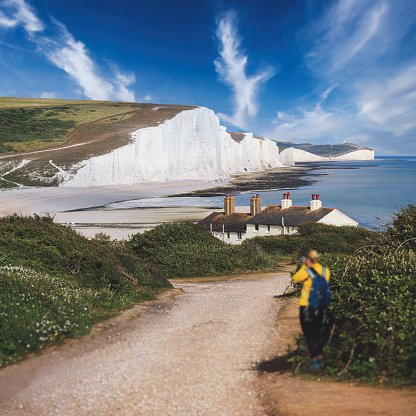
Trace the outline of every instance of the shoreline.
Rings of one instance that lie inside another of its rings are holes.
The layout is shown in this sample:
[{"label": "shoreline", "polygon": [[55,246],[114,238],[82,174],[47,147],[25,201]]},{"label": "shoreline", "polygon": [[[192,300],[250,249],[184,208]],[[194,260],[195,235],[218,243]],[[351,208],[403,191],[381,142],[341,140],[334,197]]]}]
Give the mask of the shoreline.
[{"label": "shoreline", "polygon": [[[100,233],[104,233],[115,239],[124,239],[135,233],[147,231],[164,222],[197,222],[215,211],[223,211],[223,207],[213,208],[207,204],[199,206],[140,207],[108,209],[105,205],[132,200],[177,197],[215,197],[251,191],[261,191],[279,189],[291,189],[314,185],[320,177],[328,175],[326,169],[356,169],[360,166],[340,164],[331,164],[314,162],[298,164],[292,167],[276,168],[260,171],[232,175],[231,179],[219,183],[186,180],[167,182],[150,182],[131,185],[115,185],[103,187],[75,188],[63,187],[10,189],[0,193],[0,217],[16,213],[23,215],[52,215],[57,223],[70,226],[82,235],[91,238]],[[245,213],[250,207],[239,207]]]}]

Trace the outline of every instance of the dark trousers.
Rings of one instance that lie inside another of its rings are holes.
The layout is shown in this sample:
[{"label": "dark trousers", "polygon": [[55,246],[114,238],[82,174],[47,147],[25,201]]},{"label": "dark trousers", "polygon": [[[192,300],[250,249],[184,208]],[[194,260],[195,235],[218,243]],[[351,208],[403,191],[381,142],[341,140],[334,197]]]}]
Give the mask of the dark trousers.
[{"label": "dark trousers", "polygon": [[312,358],[317,356],[322,355],[324,345],[327,339],[326,333],[325,322],[326,309],[321,309],[315,310],[309,307],[301,306],[300,309],[300,321],[303,332],[305,336],[310,354]]}]

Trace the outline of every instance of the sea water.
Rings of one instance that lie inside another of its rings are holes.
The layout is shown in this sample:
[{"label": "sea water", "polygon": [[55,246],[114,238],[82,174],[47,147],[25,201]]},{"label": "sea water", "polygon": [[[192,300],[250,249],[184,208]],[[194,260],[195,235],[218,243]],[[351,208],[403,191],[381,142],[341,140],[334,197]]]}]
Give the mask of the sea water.
[{"label": "sea water", "polygon": [[[323,207],[336,208],[358,222],[360,226],[375,230],[385,229],[392,219],[395,213],[408,204],[416,205],[416,156],[410,157],[398,156],[394,157],[379,157],[373,161],[331,162],[330,169],[326,168],[327,165],[315,165],[319,168],[309,176],[315,182],[310,186],[295,188],[288,188],[270,191],[258,191],[254,190],[234,195],[238,206],[249,206],[251,195],[255,193],[260,195],[263,208],[269,205],[280,205],[284,192],[290,191],[290,197],[294,206],[309,206],[312,194],[319,194]],[[218,208],[223,207],[223,196],[217,197],[180,197],[140,199],[107,205],[107,209],[139,208],[144,207],[166,207],[195,206]]]}]

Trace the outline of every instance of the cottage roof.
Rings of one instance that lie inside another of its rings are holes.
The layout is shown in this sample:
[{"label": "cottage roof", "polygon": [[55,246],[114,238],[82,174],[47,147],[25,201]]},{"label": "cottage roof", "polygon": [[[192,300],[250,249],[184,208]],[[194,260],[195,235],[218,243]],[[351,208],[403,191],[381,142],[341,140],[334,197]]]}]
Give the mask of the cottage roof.
[{"label": "cottage roof", "polygon": [[247,221],[247,223],[252,224],[275,225],[282,225],[282,218],[284,218],[284,226],[297,226],[309,222],[316,222],[320,220],[330,213],[335,208],[320,208],[312,211],[307,207],[299,207],[293,206],[282,210],[280,206],[270,205],[258,214]]},{"label": "cottage roof", "polygon": [[204,228],[208,230],[210,229],[210,224],[212,224],[212,230],[222,232],[224,224],[224,231],[229,232],[235,232],[246,231],[246,224],[248,219],[252,218],[249,214],[245,213],[234,213],[226,216],[221,212],[215,212],[210,215],[198,223],[200,225]]}]

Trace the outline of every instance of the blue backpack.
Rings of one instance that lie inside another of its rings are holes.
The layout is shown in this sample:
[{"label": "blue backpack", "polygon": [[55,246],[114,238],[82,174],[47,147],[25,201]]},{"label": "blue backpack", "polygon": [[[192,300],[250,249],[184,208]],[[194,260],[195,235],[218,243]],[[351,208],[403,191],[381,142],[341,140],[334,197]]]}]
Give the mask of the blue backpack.
[{"label": "blue backpack", "polygon": [[312,285],[308,301],[309,306],[315,310],[319,309],[323,309],[327,307],[332,297],[332,295],[328,283],[326,279],[326,268],[324,267],[321,275],[318,274],[315,269],[311,268],[306,268],[307,273],[311,277],[312,281]]}]

